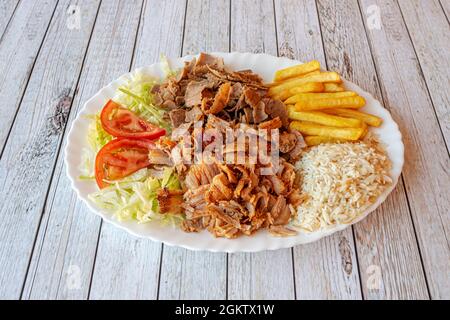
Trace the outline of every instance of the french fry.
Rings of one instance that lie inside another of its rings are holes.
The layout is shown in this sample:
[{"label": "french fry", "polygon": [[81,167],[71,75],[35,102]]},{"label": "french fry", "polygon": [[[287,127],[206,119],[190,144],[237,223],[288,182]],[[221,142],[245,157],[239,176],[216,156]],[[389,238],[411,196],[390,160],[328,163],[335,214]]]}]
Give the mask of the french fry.
[{"label": "french fry", "polygon": [[285,103],[290,104],[292,104],[300,101],[306,98],[318,99],[325,98],[335,98],[350,97],[355,96],[358,94],[356,92],[350,91],[343,91],[345,92],[324,93],[300,93],[296,95],[292,96],[285,101]]},{"label": "french fry", "polygon": [[296,111],[292,106],[288,106],[288,114],[290,119],[304,121],[321,124],[322,125],[336,127],[344,127],[342,128],[350,127],[354,127],[358,128],[363,126],[363,122],[361,120],[330,115],[322,112],[312,111],[307,112],[303,111]]},{"label": "french fry", "polygon": [[337,109],[328,109],[323,111],[327,113],[328,113],[345,117],[353,118],[358,119],[366,123],[367,125],[375,127],[379,127],[382,123],[382,119],[376,116],[366,113],[359,111],[347,109],[335,108]]},{"label": "french fry", "polygon": [[354,141],[358,140],[364,132],[364,127],[354,128],[340,128],[325,126],[305,121],[292,121],[290,125],[290,129],[296,130],[306,135],[320,136],[324,136],[334,138]]},{"label": "french fry", "polygon": [[363,133],[360,138],[362,139],[363,138],[367,135],[369,128],[368,130],[368,125],[364,122],[362,122],[362,126],[364,130]]},{"label": "french fry", "polygon": [[315,146],[324,143],[332,143],[345,142],[345,140],[342,140],[324,136],[307,136],[303,138],[305,139],[305,141],[308,146]]},{"label": "french fry", "polygon": [[[276,98],[281,100],[285,100],[289,98],[294,95],[290,92],[295,89],[299,91],[306,90],[308,91],[303,91],[303,93],[322,92],[323,90],[323,84],[320,82],[308,82],[306,83],[301,85],[297,87],[291,89],[285,90],[279,94],[271,97]],[[320,74],[320,71],[314,71],[304,76],[310,76],[316,74]],[[297,79],[299,78],[294,78]]]},{"label": "french fry", "polygon": [[339,82],[340,78],[339,74],[335,72],[320,72],[322,73],[312,75],[305,77],[295,78],[291,80],[286,81],[269,89],[269,95],[274,96],[278,95],[284,91],[287,91],[291,89],[299,86],[306,83],[311,82]]},{"label": "french fry", "polygon": [[332,98],[318,99],[306,98],[301,100],[295,104],[295,108],[299,111],[303,111],[320,110],[336,108],[345,108],[356,109],[360,108],[365,105],[365,99],[360,96],[355,96],[353,97]]},{"label": "french fry", "polygon": [[287,81],[291,81],[297,79],[308,77],[314,75],[320,74],[321,73],[320,70],[316,70],[306,74],[297,76],[293,78],[288,79],[283,81],[277,81],[270,83],[265,84],[265,86],[270,87],[278,86],[279,85]]},{"label": "french fry", "polygon": [[342,84],[334,83],[324,83],[324,92],[340,92],[345,91],[345,90]]},{"label": "french fry", "polygon": [[278,82],[281,81],[301,75],[309,73],[313,71],[321,69],[320,68],[320,64],[318,61],[314,60],[307,63],[302,64],[290,67],[276,71],[275,75],[274,76],[274,82]]},{"label": "french fry", "polygon": [[291,95],[295,95],[301,93],[310,93],[317,92],[319,93],[324,91],[324,87],[323,83],[317,82],[309,82],[307,83],[306,83],[297,87],[290,89],[289,92]]}]

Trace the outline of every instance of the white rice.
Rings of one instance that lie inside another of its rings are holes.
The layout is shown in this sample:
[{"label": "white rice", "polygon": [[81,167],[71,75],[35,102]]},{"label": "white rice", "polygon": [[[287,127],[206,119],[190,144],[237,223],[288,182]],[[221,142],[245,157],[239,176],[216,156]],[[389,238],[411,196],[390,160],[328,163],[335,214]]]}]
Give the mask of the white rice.
[{"label": "white rice", "polygon": [[392,182],[389,173],[391,165],[387,155],[377,144],[368,142],[356,142],[358,143],[323,144],[313,147],[303,153],[302,158],[295,164],[302,179],[302,190],[306,199],[298,208],[297,226],[306,231],[310,232],[331,227],[340,224],[346,224],[350,223],[360,216]]}]

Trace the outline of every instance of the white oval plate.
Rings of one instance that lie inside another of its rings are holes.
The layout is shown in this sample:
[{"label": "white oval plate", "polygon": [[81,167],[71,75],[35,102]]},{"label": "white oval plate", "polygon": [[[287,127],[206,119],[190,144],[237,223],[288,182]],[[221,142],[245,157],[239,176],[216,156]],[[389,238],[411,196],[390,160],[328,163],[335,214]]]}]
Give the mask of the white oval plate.
[{"label": "white oval plate", "polygon": [[[89,194],[97,190],[96,182],[90,181],[84,181],[77,179],[80,175],[81,151],[89,146],[86,137],[89,123],[84,116],[97,113],[109,99],[113,97],[116,90],[126,79],[131,78],[131,72],[122,76],[99,91],[85,103],[71,127],[65,150],[65,161],[68,175],[79,198],[83,200],[92,211],[116,226],[125,230],[134,235],[165,243],[169,245],[174,245],[194,250],[205,250],[219,252],[252,252],[290,247],[315,241],[344,229],[350,225],[338,225],[332,228],[311,233],[300,233],[295,236],[282,238],[271,236],[266,230],[262,230],[251,236],[242,236],[236,239],[215,238],[209,232],[205,231],[198,233],[185,233],[181,229],[156,223],[139,224],[135,221],[118,221],[109,213],[96,207],[88,198]],[[363,110],[383,118],[383,125],[378,128],[371,128],[379,137],[386,147],[388,155],[392,162],[392,169],[391,174],[394,184],[384,192],[371,207],[366,210],[354,223],[360,221],[379,206],[394,188],[400,175],[404,160],[404,148],[400,131],[387,110],[369,94],[354,84],[344,80],[345,86],[349,89],[357,92],[366,99],[367,103]],[[259,74],[268,82],[272,80],[273,75],[276,70],[301,63],[300,61],[263,54],[241,53],[236,52],[228,53],[216,52],[212,55],[223,57],[227,67],[235,70],[250,69]],[[164,73],[160,62],[134,71],[144,72],[159,78],[163,77]],[[181,68],[184,61],[191,60],[194,56],[190,56],[168,60],[172,68]]]}]

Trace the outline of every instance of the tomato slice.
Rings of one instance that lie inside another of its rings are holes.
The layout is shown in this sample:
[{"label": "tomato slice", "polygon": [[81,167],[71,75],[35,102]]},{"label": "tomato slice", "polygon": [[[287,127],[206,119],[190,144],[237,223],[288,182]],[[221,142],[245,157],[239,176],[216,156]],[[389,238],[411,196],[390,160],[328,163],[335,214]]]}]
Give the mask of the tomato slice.
[{"label": "tomato slice", "polygon": [[102,126],[106,132],[116,137],[137,138],[155,139],[165,134],[165,129],[157,127],[141,118],[128,109],[113,101],[109,100],[104,107],[100,115]]},{"label": "tomato slice", "polygon": [[141,169],[150,165],[149,150],[150,150],[156,147],[152,141],[145,139],[139,139],[119,138],[110,141],[100,149],[96,156],[95,163],[95,176],[97,184],[101,189],[106,187],[110,184],[104,180],[114,181],[125,177]]}]

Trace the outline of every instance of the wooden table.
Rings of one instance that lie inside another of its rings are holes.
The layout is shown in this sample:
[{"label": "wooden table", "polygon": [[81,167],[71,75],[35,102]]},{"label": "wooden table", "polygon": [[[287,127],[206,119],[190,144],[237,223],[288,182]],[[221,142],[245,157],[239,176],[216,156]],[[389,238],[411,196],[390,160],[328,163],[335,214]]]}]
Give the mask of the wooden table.
[{"label": "wooden table", "polygon": [[[0,6],[0,184],[0,298],[13,299],[309,299],[450,299],[450,190],[448,145],[450,141],[450,54],[450,0],[320,0],[316,1],[264,0],[231,0],[217,1],[195,0],[138,0],[130,1],[108,0],[2,0]],[[370,92],[388,108],[402,130],[406,153],[403,174],[395,190],[378,210],[353,227],[315,243],[288,249],[250,254],[193,252],[134,237],[102,221],[77,199],[66,176],[62,152],[69,127],[83,103],[105,84],[131,69],[158,61],[159,55],[180,56],[201,51],[264,52],[305,61],[315,59]]]}]

